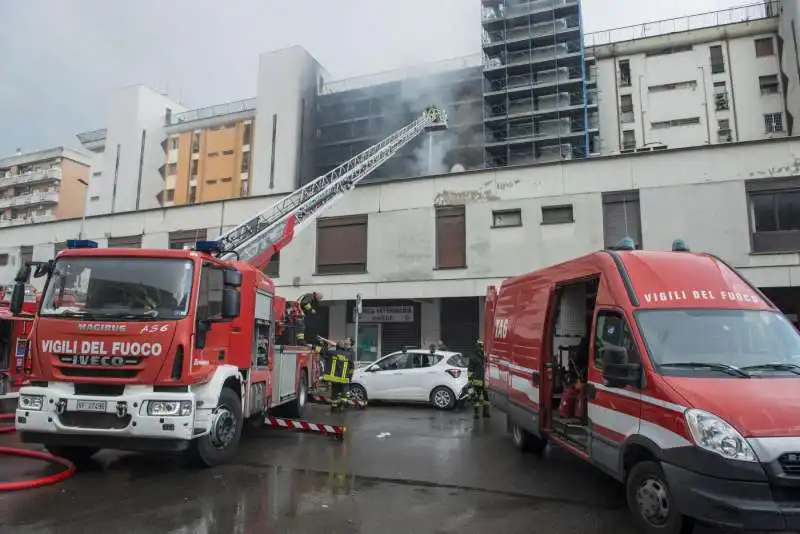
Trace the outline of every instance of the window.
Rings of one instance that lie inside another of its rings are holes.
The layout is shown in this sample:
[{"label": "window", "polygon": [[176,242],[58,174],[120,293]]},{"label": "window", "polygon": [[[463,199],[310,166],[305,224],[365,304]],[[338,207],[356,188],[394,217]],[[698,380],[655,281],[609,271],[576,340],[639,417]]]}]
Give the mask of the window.
[{"label": "window", "polygon": [[193,135],[192,146],[192,153],[198,153],[200,149],[200,133],[196,131]]},{"label": "window", "polygon": [[250,164],[250,154],[249,152],[245,152],[242,154],[242,158],[240,172],[243,173],[247,173],[249,172]]},{"label": "window", "polygon": [[33,246],[22,246],[20,249],[20,254],[21,266],[31,263],[33,260]]},{"label": "window", "polygon": [[732,142],[732,132],[730,128],[730,119],[719,119],[718,122],[718,142],[722,143],[725,142]]},{"label": "window", "polygon": [[242,180],[241,184],[240,185],[240,197],[244,197],[248,195],[249,193],[249,184],[248,180]]},{"label": "window", "polygon": [[621,87],[627,87],[631,86],[631,73],[630,64],[629,60],[619,60],[619,71],[620,81],[619,83]]},{"label": "window", "polygon": [[186,245],[193,246],[198,241],[206,240],[207,233],[206,229],[199,229],[195,230],[186,230],[171,232],[169,234],[169,249],[182,249]]},{"label": "window", "polygon": [[190,188],[188,202],[190,204],[195,204],[196,202],[196,194],[197,190],[196,186],[191,186]]},{"label": "window", "polygon": [[142,235],[134,235],[132,236],[126,236],[114,237],[108,238],[107,248],[141,248],[142,244]]},{"label": "window", "polygon": [[407,364],[409,369],[424,368],[430,367],[438,363],[444,357],[440,355],[427,353],[418,353],[409,353],[408,362]]},{"label": "window", "polygon": [[167,190],[166,191],[166,201],[170,202],[173,201],[174,201],[174,193],[175,193],[174,189],[169,189]]},{"label": "window", "polygon": [[172,150],[177,150],[179,147],[179,137],[175,136],[176,137],[170,137],[169,140],[169,149]]},{"label": "window", "polygon": [[389,356],[375,364],[381,371],[406,369],[408,365],[408,354],[400,352]]},{"label": "window", "polygon": [[365,273],[367,269],[367,241],[368,219],[366,215],[351,216],[319,219],[317,223],[316,269],[316,275]]},{"label": "window", "polygon": [[198,173],[198,161],[200,160],[194,159],[192,160],[191,161],[191,167],[190,174],[192,178],[196,177]]},{"label": "window", "polygon": [[767,75],[765,76],[759,76],[759,82],[760,90],[762,95],[773,94],[778,94],[780,91],[780,87],[778,77],[777,75]]},{"label": "window", "polygon": [[603,212],[603,230],[605,247],[613,246],[626,237],[631,237],[640,248],[642,244],[641,221],[638,190],[633,190],[602,194]]},{"label": "window", "polygon": [[216,179],[208,179],[210,180],[206,180],[206,184],[209,185],[214,185],[218,182],[217,181]]},{"label": "window", "polygon": [[651,129],[664,129],[672,127],[676,127],[692,125],[700,124],[700,117],[694,117],[692,118],[676,119],[668,121],[664,121],[656,122],[651,123]]},{"label": "window", "polygon": [[232,181],[232,177],[226,177],[219,180],[223,183],[228,183]]},{"label": "window", "polygon": [[635,149],[636,145],[635,132],[634,130],[624,130],[622,137],[622,150],[631,150]]},{"label": "window", "polygon": [[242,144],[245,146],[251,144],[252,130],[252,123],[244,123],[243,130],[243,139]]},{"label": "window", "polygon": [[0,266],[4,266],[8,265],[9,257],[9,255],[7,254],[0,254]]},{"label": "window", "polygon": [[727,90],[725,81],[720,81],[718,82],[714,82],[713,86],[715,102],[715,107],[716,111],[723,111],[729,109],[729,104]]},{"label": "window", "polygon": [[716,45],[709,48],[710,54],[711,70],[712,74],[724,73],[725,71],[724,58],[721,45]]},{"label": "window", "polygon": [[512,210],[500,210],[492,212],[493,220],[493,228],[516,227],[522,226],[521,213],[521,209],[514,209]]},{"label": "window", "polygon": [[168,167],[168,175],[173,175],[177,174],[177,163],[170,163]]},{"label": "window", "polygon": [[274,278],[278,278],[280,275],[280,251],[277,251],[272,257],[263,272],[268,276]]},{"label": "window", "polygon": [[210,264],[204,265],[201,273],[200,284],[198,291],[197,310],[197,316],[204,318],[218,318],[221,313],[222,296],[224,287],[224,269]]},{"label": "window", "polygon": [[780,178],[778,179],[764,179],[745,182],[750,211],[752,252],[791,252],[800,251],[800,178]]},{"label": "window", "polygon": [[633,104],[632,95],[622,95],[620,98],[620,123],[629,123],[634,122],[634,111]]},{"label": "window", "polygon": [[559,206],[542,206],[541,210],[542,212],[542,225],[561,224],[574,223],[573,210],[573,205],[561,205]]},{"label": "window", "polygon": [[218,157],[219,156],[219,152],[210,152],[212,153],[208,153],[208,157],[210,158],[214,157]]},{"label": "window", "polygon": [[783,132],[783,124],[782,113],[777,113],[764,114],[764,118],[765,132],[769,134],[774,133]]},{"label": "window", "polygon": [[650,86],[648,89],[649,92],[660,92],[681,89],[696,89],[697,85],[697,82],[693,80],[689,81],[680,82]]},{"label": "window", "polygon": [[466,268],[466,231],[465,206],[436,207],[436,225],[435,229],[436,249],[436,269]]},{"label": "window", "polygon": [[763,57],[775,55],[774,54],[773,38],[768,38],[755,39],[755,47],[756,57]]},{"label": "window", "polygon": [[232,150],[226,150],[222,152],[222,155],[233,155],[234,153],[234,151]]},{"label": "window", "polygon": [[602,369],[605,360],[604,355],[605,349],[612,347],[624,348],[627,353],[627,360],[623,363],[639,363],[641,362],[636,345],[635,339],[632,335],[628,324],[623,315],[615,311],[599,311],[595,331],[595,336],[594,351],[595,355],[594,362],[595,367]]}]

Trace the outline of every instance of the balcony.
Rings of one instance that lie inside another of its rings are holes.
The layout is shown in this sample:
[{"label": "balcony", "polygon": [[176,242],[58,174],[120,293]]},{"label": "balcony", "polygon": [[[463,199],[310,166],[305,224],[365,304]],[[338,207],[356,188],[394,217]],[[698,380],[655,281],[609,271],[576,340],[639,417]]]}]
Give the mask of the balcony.
[{"label": "balcony", "polygon": [[502,4],[491,7],[484,7],[482,17],[484,23],[491,23],[495,21],[500,21],[517,17],[528,16],[534,16],[540,14],[546,14],[558,9],[573,6],[577,7],[579,1],[575,0],[534,0],[523,4],[507,7]]},{"label": "balcony", "polygon": [[10,218],[4,218],[0,217],[0,227],[18,226],[21,225],[54,221],[57,218],[51,213],[40,215],[32,215],[24,217]]},{"label": "balcony", "polygon": [[[522,42],[543,37],[550,37],[570,31],[580,31],[579,20],[576,16],[568,18],[561,18],[551,21],[515,27],[504,30],[495,30],[491,31],[483,30],[482,35],[482,39],[484,48],[489,48],[515,42]],[[553,39],[548,39],[551,43]]]},{"label": "balcony", "polygon": [[12,197],[0,198],[0,208],[4,208],[31,205],[53,203],[58,203],[59,197],[59,192],[55,190],[50,191],[37,191],[32,193],[21,195],[17,195]]},{"label": "balcony", "polygon": [[60,181],[62,176],[60,168],[51,168],[51,169],[32,171],[20,174],[0,177],[0,190],[11,186],[26,184],[31,184],[39,182],[52,181]]},{"label": "balcony", "polygon": [[[534,64],[540,64],[549,62],[551,67],[555,68],[557,60],[574,56],[579,59],[580,57],[580,49],[575,45],[571,43],[558,43],[558,44],[539,48],[505,53],[501,53],[495,56],[485,56],[484,61],[484,72],[488,71],[497,70],[501,73],[503,68],[509,68],[517,66],[528,66]],[[541,68],[548,69],[545,65],[541,65],[537,68]]]},{"label": "balcony", "polygon": [[233,114],[244,113],[255,115],[257,102],[257,98],[250,98],[248,99],[186,111],[184,112],[172,114],[167,125],[168,126],[174,126],[196,121],[215,118]]}]

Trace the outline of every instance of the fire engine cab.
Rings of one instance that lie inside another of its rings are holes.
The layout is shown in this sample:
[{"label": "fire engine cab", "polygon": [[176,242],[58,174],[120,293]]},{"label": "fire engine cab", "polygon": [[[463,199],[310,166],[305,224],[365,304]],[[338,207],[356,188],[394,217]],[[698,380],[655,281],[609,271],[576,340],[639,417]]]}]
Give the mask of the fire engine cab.
[{"label": "fire engine cab", "polygon": [[485,318],[488,389],[492,405],[505,412],[514,443],[525,451],[542,451],[549,441],[585,459],[625,484],[629,506],[641,532],[669,534],[688,533],[696,519],[724,526],[757,530],[800,531],[800,335],[785,316],[759,291],[722,260],[709,254],[692,253],[677,241],[673,251],[641,251],[628,239],[619,246],[504,281],[498,289],[488,288]]}]

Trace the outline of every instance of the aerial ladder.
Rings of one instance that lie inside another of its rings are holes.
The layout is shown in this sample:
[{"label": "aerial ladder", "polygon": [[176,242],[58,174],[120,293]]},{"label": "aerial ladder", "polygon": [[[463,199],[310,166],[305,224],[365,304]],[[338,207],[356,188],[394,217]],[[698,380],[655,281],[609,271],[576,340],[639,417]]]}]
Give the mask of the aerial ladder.
[{"label": "aerial ladder", "polygon": [[447,128],[447,116],[444,110],[431,105],[419,118],[325,174],[315,179],[219,237],[217,242],[221,251],[220,256],[225,259],[237,259],[248,262],[263,270],[275,254],[291,242],[295,234],[301,231],[342,198],[346,193],[423,132],[441,131]]}]

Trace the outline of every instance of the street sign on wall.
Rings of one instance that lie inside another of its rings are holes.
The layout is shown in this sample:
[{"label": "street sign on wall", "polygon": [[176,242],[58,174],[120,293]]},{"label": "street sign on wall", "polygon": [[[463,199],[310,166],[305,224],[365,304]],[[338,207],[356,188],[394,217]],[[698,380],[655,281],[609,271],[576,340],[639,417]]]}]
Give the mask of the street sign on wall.
[{"label": "street sign on wall", "polygon": [[[414,321],[414,306],[384,306],[380,307],[362,306],[362,312],[359,317],[359,322],[364,323],[405,323]],[[355,322],[356,311],[354,307],[353,318],[353,322]]]}]

